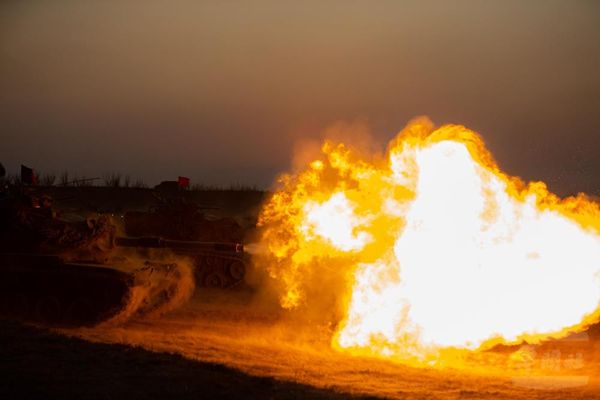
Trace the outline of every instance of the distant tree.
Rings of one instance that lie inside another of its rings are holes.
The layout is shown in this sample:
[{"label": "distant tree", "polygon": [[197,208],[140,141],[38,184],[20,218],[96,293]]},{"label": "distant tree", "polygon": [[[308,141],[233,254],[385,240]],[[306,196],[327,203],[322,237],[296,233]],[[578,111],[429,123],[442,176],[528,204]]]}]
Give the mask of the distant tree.
[{"label": "distant tree", "polygon": [[6,178],[6,182],[10,185],[20,185],[21,183],[21,178],[19,174],[9,174]]},{"label": "distant tree", "polygon": [[74,176],[71,184],[76,187],[86,187],[91,185],[92,181],[89,180],[84,177]]},{"label": "distant tree", "polygon": [[198,184],[193,184],[190,189],[192,191],[213,191],[220,190],[222,189],[218,186],[214,185],[209,185],[201,183],[196,183]]},{"label": "distant tree", "polygon": [[258,191],[258,189],[256,185],[249,185],[241,183],[237,182],[239,183],[234,183],[230,184],[228,188],[222,190],[237,191]]},{"label": "distant tree", "polygon": [[59,179],[59,185],[62,186],[69,186],[71,183],[69,179],[69,175],[68,171],[63,171],[60,176]]},{"label": "distant tree", "polygon": [[120,173],[116,173],[112,172],[113,173],[109,173],[105,174],[103,178],[105,186],[112,187],[120,187],[121,185],[122,176]]},{"label": "distant tree", "polygon": [[136,188],[146,188],[148,187],[144,181],[140,179],[138,179],[133,182],[131,187]]},{"label": "distant tree", "polygon": [[40,184],[43,186],[53,186],[57,178],[55,174],[47,173],[45,174],[43,174],[40,178]]}]

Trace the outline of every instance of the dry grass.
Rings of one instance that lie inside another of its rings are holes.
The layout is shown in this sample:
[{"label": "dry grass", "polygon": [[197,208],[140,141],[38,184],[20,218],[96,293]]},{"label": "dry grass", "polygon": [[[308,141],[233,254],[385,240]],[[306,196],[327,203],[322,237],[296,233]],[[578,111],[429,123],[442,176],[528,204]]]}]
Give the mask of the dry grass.
[{"label": "dry grass", "polygon": [[290,381],[326,390],[385,398],[414,399],[436,398],[445,399],[473,398],[482,399],[583,399],[600,398],[597,363],[600,350],[598,342],[589,342],[588,366],[582,373],[590,375],[590,380],[586,385],[569,389],[560,388],[561,376],[554,376],[554,382],[559,384],[558,389],[545,386],[540,390],[527,385],[503,365],[506,355],[500,354],[483,355],[478,362],[499,363],[490,365],[489,372],[483,372],[474,365],[469,369],[411,367],[390,361],[354,357],[334,351],[329,346],[330,330],[313,322],[294,318],[280,312],[268,302],[242,290],[234,292],[212,292],[205,290],[183,309],[161,319],[130,321],[127,325],[66,332],[97,342],[118,343],[162,352],[179,354],[189,359],[227,365],[250,375],[274,378],[283,381]]},{"label": "dry grass", "polygon": [[241,397],[259,399],[344,399],[352,396],[331,391],[321,390],[304,385],[267,378],[253,377],[231,368],[212,363],[194,361],[175,354],[159,353],[125,345],[92,343],[78,339],[58,335],[0,320],[0,399],[126,399],[130,400],[154,398],[202,399],[237,399]]}]

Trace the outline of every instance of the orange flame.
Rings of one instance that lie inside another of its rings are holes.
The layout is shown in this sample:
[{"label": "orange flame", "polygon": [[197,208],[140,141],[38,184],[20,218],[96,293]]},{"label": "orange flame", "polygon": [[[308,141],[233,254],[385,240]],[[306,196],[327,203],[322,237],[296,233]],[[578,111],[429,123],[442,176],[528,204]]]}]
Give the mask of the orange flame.
[{"label": "orange flame", "polygon": [[262,241],[267,246],[269,272],[281,289],[281,306],[291,309],[306,306],[329,290],[334,294],[333,308],[340,310],[332,343],[335,348],[359,354],[422,360],[438,357],[442,350],[486,348],[497,343],[534,342],[580,330],[598,319],[600,303],[600,208],[583,194],[562,200],[550,193],[542,182],[525,183],[501,172],[479,136],[463,126],[448,125],[434,130],[428,119],[419,119],[410,123],[390,144],[386,157],[366,160],[342,143],[326,142],[322,148],[322,157],[311,162],[303,172],[280,178],[281,187],[263,208],[259,222],[263,229]]}]

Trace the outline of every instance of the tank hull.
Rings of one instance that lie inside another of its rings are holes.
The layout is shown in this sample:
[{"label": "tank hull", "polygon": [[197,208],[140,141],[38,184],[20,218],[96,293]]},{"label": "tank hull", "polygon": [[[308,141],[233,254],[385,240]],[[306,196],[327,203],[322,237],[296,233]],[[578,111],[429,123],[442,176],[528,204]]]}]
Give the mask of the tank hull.
[{"label": "tank hull", "polygon": [[241,283],[245,277],[246,267],[246,257],[241,243],[202,242],[165,239],[158,237],[117,237],[114,242],[117,247],[132,247],[141,251],[145,249],[162,249],[180,256],[184,256],[190,260],[193,267],[196,286],[204,287],[231,288]]},{"label": "tank hull", "polygon": [[58,257],[53,255],[0,253],[0,312],[3,316],[20,320],[62,326],[77,326],[94,325],[117,314],[127,302],[131,287],[134,283],[133,275],[107,266],[64,262]]}]

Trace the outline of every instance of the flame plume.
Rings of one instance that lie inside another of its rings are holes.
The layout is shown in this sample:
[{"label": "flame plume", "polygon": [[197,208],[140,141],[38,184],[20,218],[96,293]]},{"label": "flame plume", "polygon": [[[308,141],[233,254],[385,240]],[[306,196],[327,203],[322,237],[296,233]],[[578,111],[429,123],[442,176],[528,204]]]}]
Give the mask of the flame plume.
[{"label": "flame plume", "polygon": [[336,310],[337,328],[331,343],[336,349],[373,356],[425,359],[438,356],[443,349],[482,349],[498,343],[534,342],[580,330],[598,320],[600,301],[600,211],[598,205],[583,195],[561,199],[549,192],[542,182],[525,183],[501,172],[479,135],[462,126],[446,125],[434,130],[430,121],[423,118],[411,122],[390,144],[385,157],[362,158],[343,143],[324,142],[321,157],[313,161],[301,172],[280,178],[281,186],[263,208],[259,222],[263,229],[262,240],[268,250],[268,270],[281,290],[281,306],[292,309],[323,301],[323,292],[332,292],[334,300],[321,308]]}]

